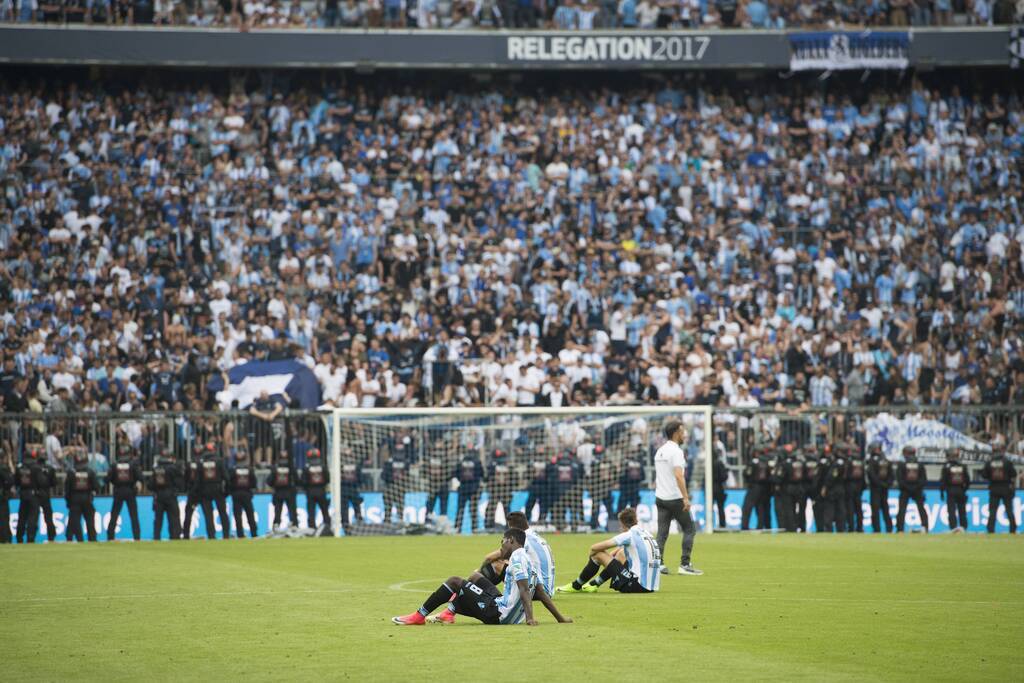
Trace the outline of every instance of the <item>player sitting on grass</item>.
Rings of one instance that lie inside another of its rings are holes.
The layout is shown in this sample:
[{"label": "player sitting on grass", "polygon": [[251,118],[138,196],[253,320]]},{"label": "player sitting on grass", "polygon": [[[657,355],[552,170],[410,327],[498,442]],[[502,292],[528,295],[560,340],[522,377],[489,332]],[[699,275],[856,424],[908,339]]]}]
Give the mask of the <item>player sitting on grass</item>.
[{"label": "player sitting on grass", "polygon": [[[611,579],[610,588],[622,593],[651,593],[659,590],[661,558],[656,538],[638,525],[635,509],[627,508],[619,513],[618,518],[625,531],[608,540],[592,545],[588,562],[578,578],[570,583],[558,588],[559,593],[595,592],[604,581]],[[594,579],[600,570],[600,576]],[[614,552],[607,552],[616,547]]]},{"label": "player sitting on grass", "polygon": [[392,618],[393,622],[400,625],[424,625],[429,614],[447,602],[449,606],[430,621],[434,623],[452,623],[456,613],[475,618],[486,624],[495,625],[517,624],[538,625],[533,613],[532,604],[535,594],[559,623],[571,623],[571,619],[562,616],[544,590],[535,590],[538,584],[537,570],[532,564],[524,547],[527,541],[525,531],[518,529],[510,529],[505,532],[500,550],[500,558],[507,561],[504,578],[505,587],[504,595],[489,581],[478,572],[465,579],[452,576],[438,588],[417,611],[408,615]]},{"label": "player sitting on grass", "polygon": [[[539,586],[550,596],[554,595],[555,567],[550,547],[544,539],[529,527],[526,515],[522,512],[512,512],[507,515],[507,524],[509,528],[523,530],[526,534],[526,543],[525,548],[532,565],[536,568],[539,580]],[[507,561],[501,558],[501,549],[487,555],[480,569],[479,573],[496,585],[502,582]]]}]

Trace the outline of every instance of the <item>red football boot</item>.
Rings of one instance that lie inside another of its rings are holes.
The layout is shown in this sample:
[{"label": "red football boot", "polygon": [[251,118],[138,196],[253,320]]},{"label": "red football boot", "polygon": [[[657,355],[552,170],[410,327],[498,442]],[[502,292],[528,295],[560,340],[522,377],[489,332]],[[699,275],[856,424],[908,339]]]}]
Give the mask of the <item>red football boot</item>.
[{"label": "red football boot", "polygon": [[397,616],[392,618],[393,623],[400,625],[424,625],[426,621],[422,614],[417,611],[408,615],[402,616]]}]

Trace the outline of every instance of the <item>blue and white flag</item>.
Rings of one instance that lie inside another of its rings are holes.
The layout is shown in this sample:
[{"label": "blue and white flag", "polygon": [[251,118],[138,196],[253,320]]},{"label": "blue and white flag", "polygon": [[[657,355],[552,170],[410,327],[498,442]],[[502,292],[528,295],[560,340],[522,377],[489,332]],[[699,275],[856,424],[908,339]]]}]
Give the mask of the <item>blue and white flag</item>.
[{"label": "blue and white flag", "polygon": [[818,32],[794,33],[789,35],[791,51],[790,67],[792,71],[818,70],[824,71],[860,69],[904,69],[909,67],[910,33],[898,31],[859,31],[855,32]]},{"label": "blue and white flag", "polygon": [[[238,407],[242,409],[249,407],[264,390],[272,397],[284,403],[284,396],[286,392],[289,399],[298,401],[299,407],[310,410],[316,409],[320,402],[321,393],[319,383],[311,370],[304,364],[296,360],[284,360],[280,361],[254,361],[238,365],[229,370],[228,377],[230,384],[226,390],[227,395],[222,398],[222,403],[238,402]],[[209,390],[216,392],[225,391],[221,377],[217,376],[210,381]]]},{"label": "blue and white flag", "polygon": [[916,416],[897,417],[888,413],[882,413],[865,420],[865,435],[867,444],[879,443],[885,456],[891,460],[898,461],[903,459],[902,452],[905,445],[916,448],[918,459],[922,462],[942,463],[946,460],[945,453],[948,448],[958,448],[964,460],[977,462],[985,460],[991,454],[991,446],[975,439],[940,421]]}]

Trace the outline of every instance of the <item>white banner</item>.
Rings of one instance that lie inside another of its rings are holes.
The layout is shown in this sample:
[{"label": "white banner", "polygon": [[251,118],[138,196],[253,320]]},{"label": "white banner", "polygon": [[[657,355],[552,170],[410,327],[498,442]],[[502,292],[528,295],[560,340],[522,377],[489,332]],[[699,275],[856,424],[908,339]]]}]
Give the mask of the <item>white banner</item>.
[{"label": "white banner", "polygon": [[959,448],[963,459],[969,461],[984,461],[991,452],[991,447],[987,444],[980,442],[937,420],[927,419],[917,416],[897,417],[887,413],[882,413],[867,420],[865,424],[866,441],[869,445],[876,442],[880,444],[886,457],[891,460],[902,460],[902,451],[905,446],[913,446],[917,451],[918,459],[923,462],[945,462],[945,450],[955,447]]}]

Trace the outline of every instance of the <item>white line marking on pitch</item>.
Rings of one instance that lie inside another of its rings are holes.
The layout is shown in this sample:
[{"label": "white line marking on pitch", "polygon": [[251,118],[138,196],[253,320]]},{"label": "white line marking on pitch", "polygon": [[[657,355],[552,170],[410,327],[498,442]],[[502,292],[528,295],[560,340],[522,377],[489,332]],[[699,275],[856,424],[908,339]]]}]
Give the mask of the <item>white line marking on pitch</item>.
[{"label": "white line marking on pitch", "polygon": [[419,589],[413,589],[405,587],[414,584],[422,584],[428,582],[433,582],[437,583],[438,581],[434,579],[420,579],[416,580],[412,580],[393,584],[389,586],[389,590],[419,593],[423,591]]},{"label": "white line marking on pitch", "polygon": [[55,602],[101,600],[120,600],[162,598],[198,598],[222,596],[233,597],[239,597],[257,595],[329,594],[346,593],[353,592],[353,589],[330,589],[328,590],[293,590],[271,591],[231,591],[184,593],[141,594],[97,595],[81,596],[59,596],[24,598],[0,601],[0,604],[6,604],[40,602]]}]

